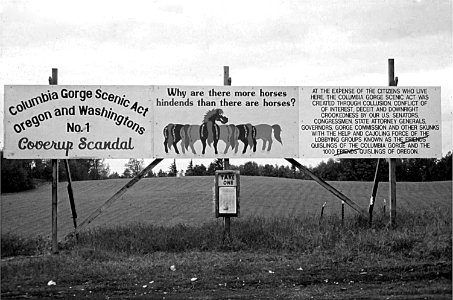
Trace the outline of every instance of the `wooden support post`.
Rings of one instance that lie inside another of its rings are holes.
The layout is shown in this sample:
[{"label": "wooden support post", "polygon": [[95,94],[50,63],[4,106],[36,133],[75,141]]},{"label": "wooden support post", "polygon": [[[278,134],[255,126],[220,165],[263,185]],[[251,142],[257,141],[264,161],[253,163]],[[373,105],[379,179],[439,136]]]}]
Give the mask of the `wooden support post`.
[{"label": "wooden support post", "polygon": [[145,168],[124,186],[104,203],[104,204],[95,211],[80,224],[75,231],[76,234],[81,231],[84,227],[90,223],[98,216],[109,207],[118,199],[124,194],[134,185],[163,160],[162,158],[157,158],[150,164]]},{"label": "wooden support post", "polygon": [[58,253],[58,249],[57,228],[57,214],[58,192],[58,160],[56,159],[52,159],[52,253],[54,254]]},{"label": "wooden support post", "polygon": [[[396,162],[397,164],[396,158],[389,158],[389,182],[390,188],[389,192],[390,210],[389,208],[390,214],[390,226],[396,226]],[[398,77],[394,77],[394,59],[388,59],[388,74],[389,86],[397,86],[398,81]]]},{"label": "wooden support post", "polygon": [[321,224],[321,220],[322,221],[325,208],[325,207],[327,203],[328,202],[325,202],[322,207],[320,216],[319,220],[319,224]]},{"label": "wooden support post", "polygon": [[395,158],[391,158],[389,164],[389,175],[390,189],[389,193],[390,201],[390,226],[395,227],[396,225],[396,160]]},{"label": "wooden support post", "polygon": [[369,208],[369,223],[370,227],[372,225],[372,221],[374,204],[378,188],[379,182],[379,175],[380,163],[381,159],[379,158],[377,161],[375,172],[374,181],[371,195],[370,199]]},{"label": "wooden support post", "polygon": [[345,203],[346,202],[342,201],[341,210],[341,221],[343,227],[344,224],[345,208]]},{"label": "wooden support post", "polygon": [[342,200],[352,208],[359,213],[365,218],[368,218],[368,216],[365,210],[364,210],[354,202],[336,189],[314,174],[308,169],[292,158],[286,158],[287,161],[293,165],[298,168],[310,177],[319,184],[337,197],[341,200]]},{"label": "wooden support post", "polygon": [[[52,245],[52,253],[54,254],[58,253],[57,224],[57,215],[58,193],[58,159],[52,159]],[[52,67],[52,75],[49,79],[49,85],[58,85],[58,69]]]},{"label": "wooden support post", "polygon": [[76,211],[74,198],[73,194],[72,183],[72,179],[70,171],[69,163],[67,159],[64,160],[65,166],[66,174],[68,182],[68,186],[67,187],[69,198],[72,215],[73,219],[74,229],[78,228],[77,227],[77,215]]},{"label": "wooden support post", "polygon": [[[230,217],[226,216],[225,218],[224,216],[224,230],[223,239],[225,242],[225,238],[226,238],[231,241],[231,222]],[[224,66],[224,86],[230,86],[231,84],[231,78],[229,75],[229,66]],[[224,158],[223,163],[223,169],[228,171],[230,167],[229,162],[229,158]]]}]

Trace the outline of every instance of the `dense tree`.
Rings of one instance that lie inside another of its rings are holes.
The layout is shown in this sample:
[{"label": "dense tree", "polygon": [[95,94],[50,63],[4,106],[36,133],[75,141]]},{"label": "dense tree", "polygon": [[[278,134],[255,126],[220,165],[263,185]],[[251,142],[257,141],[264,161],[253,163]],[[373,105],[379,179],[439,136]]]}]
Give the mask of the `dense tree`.
[{"label": "dense tree", "polygon": [[192,176],[194,175],[193,166],[193,162],[191,159],[186,170],[185,175],[188,176]]},{"label": "dense tree", "polygon": [[153,170],[150,170],[146,175],[146,177],[152,178],[150,177],[156,177],[157,176],[156,173],[153,172]]},{"label": "dense tree", "polygon": [[173,177],[177,176],[178,171],[177,168],[176,164],[176,160],[174,159],[173,163],[170,165],[168,175],[169,177]]},{"label": "dense tree", "polygon": [[166,177],[167,175],[166,171],[165,173],[162,169],[160,169],[157,175],[159,177]]},{"label": "dense tree", "polygon": [[200,165],[195,165],[193,168],[193,176],[205,176],[207,175],[207,171],[206,167],[202,164]]},{"label": "dense tree", "polygon": [[1,192],[17,192],[32,189],[34,188],[34,185],[32,177],[32,160],[23,160],[3,159],[3,150],[0,155],[1,155],[1,178],[2,182],[1,187]]},{"label": "dense tree", "polygon": [[218,170],[223,170],[223,159],[217,159],[210,163],[207,170],[207,175],[215,175],[215,171]]},{"label": "dense tree", "polygon": [[117,179],[122,177],[116,172],[115,172],[111,174],[110,174],[108,178],[111,179]]},{"label": "dense tree", "polygon": [[435,180],[452,180],[452,153],[450,150],[446,155],[446,156],[440,159],[437,163],[437,169],[436,173],[438,178]]},{"label": "dense tree", "polygon": [[132,177],[132,173],[130,169],[128,168],[126,168],[123,173],[122,176],[124,178],[130,178]]},{"label": "dense tree", "polygon": [[255,162],[253,162],[249,161],[251,162],[246,162],[244,165],[240,166],[239,167],[240,173],[244,175],[253,176],[257,176],[259,175],[259,171],[258,164]]},{"label": "dense tree", "polygon": [[144,161],[143,159],[139,159],[131,158],[125,165],[126,168],[129,169],[131,177],[134,177],[140,173],[144,168]]},{"label": "dense tree", "polygon": [[108,178],[108,176],[110,172],[109,168],[104,162],[106,161],[103,159],[91,159],[93,160],[89,160],[90,167],[89,168],[88,175],[90,180],[95,180],[104,179]]}]

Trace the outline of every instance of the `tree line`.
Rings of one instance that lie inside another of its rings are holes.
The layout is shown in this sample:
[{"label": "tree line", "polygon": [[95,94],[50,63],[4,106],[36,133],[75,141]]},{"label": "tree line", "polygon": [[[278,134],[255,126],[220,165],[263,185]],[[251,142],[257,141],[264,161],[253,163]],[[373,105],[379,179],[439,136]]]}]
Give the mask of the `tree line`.
[{"label": "tree line", "polygon": [[[1,152],[1,159],[2,163],[1,170],[1,184],[2,193],[9,192],[14,192],[31,189],[43,182],[52,181],[52,169],[51,160],[8,160],[3,158],[3,152]],[[418,182],[452,180],[452,151],[440,159],[397,159],[396,176],[398,181],[407,181]],[[370,181],[374,180],[377,159],[329,159],[309,169],[317,176],[329,181]],[[85,180],[99,180],[115,178],[132,178],[144,169],[144,159],[129,159],[122,174],[111,173],[109,168],[104,159],[78,159],[76,160],[68,160],[72,180],[76,181]],[[230,164],[230,169],[239,170],[242,175],[249,176],[259,176],[278,177],[311,180],[308,176],[293,166],[272,164],[258,164],[252,160],[238,166]],[[200,164],[193,165],[192,159],[185,170],[178,170],[175,159],[167,171],[161,169],[157,172],[151,171],[147,173],[145,177],[171,177],[180,174],[186,176],[209,176],[214,175],[216,170],[223,170],[223,159],[216,159],[207,166]],[[380,167],[379,180],[388,181],[388,162],[382,158]],[[62,160],[59,166],[59,181],[67,181],[66,169]]]}]

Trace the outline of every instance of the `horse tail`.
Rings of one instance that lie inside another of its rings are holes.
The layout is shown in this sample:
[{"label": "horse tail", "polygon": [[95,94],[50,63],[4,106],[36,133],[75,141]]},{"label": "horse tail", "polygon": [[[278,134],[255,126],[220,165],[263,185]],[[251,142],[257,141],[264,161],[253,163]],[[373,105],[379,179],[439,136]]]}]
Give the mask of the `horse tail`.
[{"label": "horse tail", "polygon": [[174,131],[175,125],[170,123],[171,124],[168,124],[166,128],[167,128],[167,144],[170,149],[171,149],[173,143],[174,137]]},{"label": "horse tail", "polygon": [[281,130],[282,132],[280,125],[276,124],[272,125],[272,127],[274,131],[274,136],[276,139],[276,140],[282,144],[283,144],[281,138]]},{"label": "horse tail", "polygon": [[165,126],[163,130],[164,140],[166,143],[168,136],[168,126],[169,125]]},{"label": "horse tail", "polygon": [[233,149],[236,144],[238,136],[238,130],[235,125],[231,124],[229,125],[228,126],[228,135],[229,143]]},{"label": "horse tail", "polygon": [[214,123],[211,121],[209,121],[205,124],[207,124],[208,133],[207,140],[208,145],[211,146],[211,144],[212,144],[214,140],[214,136],[213,129]]},{"label": "horse tail", "polygon": [[179,132],[179,134],[181,142],[181,147],[184,148],[185,148],[185,144],[184,144],[186,139],[185,136],[185,130],[184,125],[180,125]]},{"label": "horse tail", "polygon": [[252,149],[254,142],[254,135],[256,136],[256,132],[254,133],[254,126],[249,123],[248,122],[245,126],[247,129],[246,133],[246,137],[248,140],[248,144]]},{"label": "horse tail", "polygon": [[186,124],[183,128],[185,136],[184,139],[184,146],[187,151],[189,146],[190,140],[190,134],[189,130],[190,125]]}]

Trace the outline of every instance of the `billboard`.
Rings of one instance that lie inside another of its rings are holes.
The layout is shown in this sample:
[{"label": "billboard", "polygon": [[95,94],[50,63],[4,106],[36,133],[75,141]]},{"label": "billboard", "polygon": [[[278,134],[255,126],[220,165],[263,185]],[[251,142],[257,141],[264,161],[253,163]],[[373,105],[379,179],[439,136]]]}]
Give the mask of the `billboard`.
[{"label": "billboard", "polygon": [[266,158],[297,157],[299,152],[298,134],[299,107],[297,87],[252,87],[206,86],[201,87],[185,86],[154,86],[152,92],[152,99],[154,107],[154,153],[155,157],[172,158],[211,158],[215,157],[238,158]]},{"label": "billboard", "polygon": [[152,120],[153,114],[149,94],[149,87],[137,86],[72,86],[55,85],[51,86],[5,86],[5,116],[4,120],[5,142],[4,154],[6,158],[120,158],[143,157],[152,153]]},{"label": "billboard", "polygon": [[335,157],[348,158],[384,158],[397,157],[401,158],[428,157],[441,157],[441,92],[440,87],[300,87],[299,100],[301,104],[300,109],[300,157],[323,158]]},{"label": "billboard", "polygon": [[51,85],[39,86],[11,85],[5,86],[4,153],[5,158],[28,159],[36,158],[51,159],[74,158],[196,158],[327,158],[335,157],[382,158],[398,157],[405,158],[441,157],[441,130],[440,87],[338,87],[230,86],[80,86]]}]

